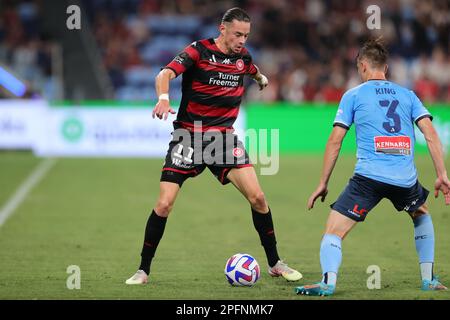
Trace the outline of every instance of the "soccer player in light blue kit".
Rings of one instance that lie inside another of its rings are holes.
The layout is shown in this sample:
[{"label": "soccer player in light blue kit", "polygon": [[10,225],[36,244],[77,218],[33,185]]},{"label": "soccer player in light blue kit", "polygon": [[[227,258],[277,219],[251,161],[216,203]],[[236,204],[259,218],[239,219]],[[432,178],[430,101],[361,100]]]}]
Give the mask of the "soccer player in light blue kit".
[{"label": "soccer player in light blue kit", "polygon": [[358,221],[362,222],[370,211],[383,198],[389,199],[398,211],[406,210],[413,220],[416,249],[419,259],[422,281],[422,290],[448,290],[433,274],[434,252],[434,228],[426,203],[428,192],[417,180],[417,173],[414,161],[414,123],[418,126],[425,137],[437,175],[434,188],[436,198],[440,190],[444,196],[446,205],[450,204],[450,184],[445,167],[442,146],[431,120],[431,115],[413,92],[387,80],[386,79],[388,51],[379,40],[368,40],[360,50],[357,57],[358,72],[364,83],[346,92],[342,98],[334,123],[334,127],[327,143],[320,183],[308,200],[308,209],[312,209],[316,200],[320,197],[323,203],[328,192],[327,185],[338,157],[343,139],[351,125],[355,124],[357,148],[357,162],[354,175],[336,202],[331,205],[332,210],[329,216],[320,249],[320,259],[323,277],[320,283],[294,288],[297,294],[328,296],[335,292],[338,271],[342,258],[342,241]]}]

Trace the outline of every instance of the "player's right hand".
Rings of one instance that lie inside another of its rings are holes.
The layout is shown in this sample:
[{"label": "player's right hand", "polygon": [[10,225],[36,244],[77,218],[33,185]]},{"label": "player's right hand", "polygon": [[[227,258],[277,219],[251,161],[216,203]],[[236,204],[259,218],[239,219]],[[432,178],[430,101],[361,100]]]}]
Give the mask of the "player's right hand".
[{"label": "player's right hand", "polygon": [[319,185],[316,189],[312,194],[308,200],[308,205],[307,203],[308,210],[312,209],[317,198],[321,197],[321,202],[324,202],[326,197],[328,193],[327,185],[323,184],[319,184]]},{"label": "player's right hand", "polygon": [[152,117],[155,118],[155,116],[161,119],[167,120],[169,113],[173,114],[177,113],[170,107],[170,104],[168,100],[159,100],[152,112]]},{"label": "player's right hand", "polygon": [[434,189],[435,187],[435,192],[434,194],[436,199],[438,196],[440,191],[443,193],[445,202],[446,205],[450,205],[450,182],[447,176],[446,176],[442,178],[437,178],[435,182]]}]

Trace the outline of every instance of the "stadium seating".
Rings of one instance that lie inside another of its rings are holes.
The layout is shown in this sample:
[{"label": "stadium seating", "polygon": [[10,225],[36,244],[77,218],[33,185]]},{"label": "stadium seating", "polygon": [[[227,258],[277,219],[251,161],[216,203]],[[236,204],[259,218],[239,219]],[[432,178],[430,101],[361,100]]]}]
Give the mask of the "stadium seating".
[{"label": "stadium seating", "polygon": [[[392,80],[412,89],[426,102],[450,102],[449,22],[446,16],[450,10],[446,1],[425,2],[418,0],[388,2],[382,9],[381,30],[369,30],[366,26],[366,3],[357,1],[263,1],[249,0],[235,3],[244,7],[253,19],[252,33],[248,45],[257,63],[270,80],[270,88],[261,94],[257,87],[248,82],[247,99],[251,100],[300,102],[311,101],[336,103],[345,91],[360,82],[355,70],[354,60],[359,44],[368,37],[382,34],[391,52],[389,76]],[[201,1],[113,0],[83,0],[82,3],[114,90],[114,98],[121,100],[140,100],[155,99],[154,78],[158,71],[188,44],[195,40],[216,36],[220,17],[232,2]],[[33,0],[6,1],[0,8],[0,60],[49,99],[55,98],[55,84],[48,42],[42,40],[42,32],[39,25],[39,1]],[[170,97],[179,100],[181,81],[177,79],[171,85]],[[19,25],[17,29],[7,28],[11,24]]]}]

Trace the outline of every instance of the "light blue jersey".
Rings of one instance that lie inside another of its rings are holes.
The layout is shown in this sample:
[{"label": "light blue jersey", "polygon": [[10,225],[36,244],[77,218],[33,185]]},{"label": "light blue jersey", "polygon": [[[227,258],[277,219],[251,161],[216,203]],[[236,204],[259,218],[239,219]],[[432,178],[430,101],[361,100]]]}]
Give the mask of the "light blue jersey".
[{"label": "light blue jersey", "polygon": [[370,80],[344,93],[341,100],[334,124],[348,128],[354,123],[356,131],[357,153],[357,163],[355,169],[355,173],[378,181],[402,187],[412,187],[417,180],[417,172],[414,162],[414,145],[415,141],[414,124],[424,117],[432,117],[418,98],[412,91],[386,80]]}]

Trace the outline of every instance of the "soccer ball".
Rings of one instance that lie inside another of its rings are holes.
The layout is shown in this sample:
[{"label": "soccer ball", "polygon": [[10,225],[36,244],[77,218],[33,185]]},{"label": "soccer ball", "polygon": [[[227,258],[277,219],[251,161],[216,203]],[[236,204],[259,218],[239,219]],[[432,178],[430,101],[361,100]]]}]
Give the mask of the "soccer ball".
[{"label": "soccer ball", "polygon": [[248,254],[239,253],[232,256],[227,260],[224,271],[227,279],[230,284],[234,286],[250,286],[254,285],[260,276],[260,268],[258,263],[255,258]]}]

